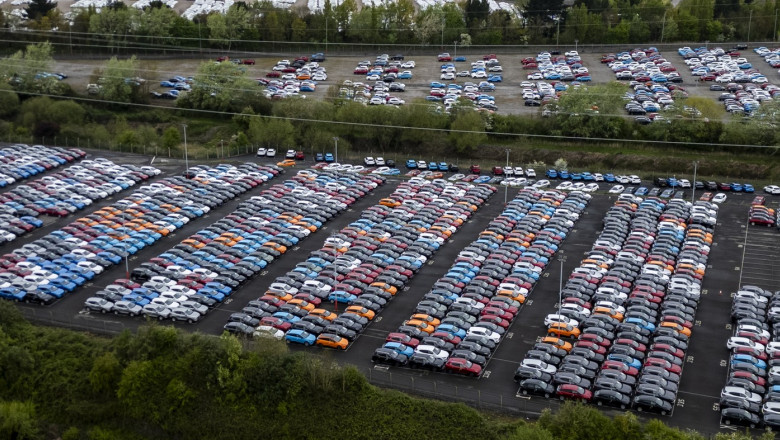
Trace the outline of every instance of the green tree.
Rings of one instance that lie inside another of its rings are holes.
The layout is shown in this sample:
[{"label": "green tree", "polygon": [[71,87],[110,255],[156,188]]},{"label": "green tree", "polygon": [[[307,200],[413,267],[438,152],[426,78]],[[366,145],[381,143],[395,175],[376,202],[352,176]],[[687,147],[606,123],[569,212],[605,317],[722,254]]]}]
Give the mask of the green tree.
[{"label": "green tree", "polygon": [[254,117],[249,121],[248,138],[252,143],[256,143],[264,147],[268,147],[286,149],[295,147],[295,129],[289,121],[284,119]]},{"label": "green tree", "polygon": [[473,150],[488,139],[485,133],[485,122],[479,113],[472,111],[470,112],[463,112],[459,114],[451,124],[452,131],[449,136],[450,142],[454,145],[458,152],[462,153]]},{"label": "green tree", "polygon": [[33,403],[29,401],[22,402],[14,401],[0,401],[0,437],[15,440],[34,440],[40,437],[37,421],[35,407]]},{"label": "green tree", "polygon": [[19,97],[9,84],[0,83],[0,117],[14,116],[20,107]]},{"label": "green tree", "polygon": [[38,20],[47,15],[51,11],[57,9],[57,3],[49,0],[32,0],[25,9],[25,16],[30,20]]},{"label": "green tree", "polygon": [[181,135],[179,131],[176,127],[172,126],[164,131],[162,138],[162,147],[170,151],[174,151],[178,148],[182,141]]},{"label": "green tree", "polygon": [[9,83],[17,90],[21,91],[51,94],[62,94],[66,91],[67,87],[53,76],[41,75],[42,73],[51,71],[53,48],[52,44],[48,42],[27,45],[24,50],[19,51],[8,57],[0,60],[0,78]]},{"label": "green tree", "polygon": [[115,57],[108,60],[102,71],[98,73],[100,77],[99,81],[101,88],[99,92],[99,96],[106,101],[114,103],[125,103],[139,100],[141,84],[135,80],[139,77],[138,70],[140,65],[134,55],[130,58],[125,60],[120,60]]},{"label": "green tree", "polygon": [[194,78],[191,90],[177,100],[177,105],[183,107],[209,110],[239,112],[249,105],[256,110],[262,106],[263,97],[255,82],[248,78],[245,67],[228,62],[216,63],[209,61],[201,64]]},{"label": "green tree", "polygon": [[248,28],[252,17],[245,3],[239,2],[230,6],[225,14],[217,13],[208,14],[207,23],[209,31],[210,40],[215,44],[230,50],[233,40],[240,40],[243,35]]}]

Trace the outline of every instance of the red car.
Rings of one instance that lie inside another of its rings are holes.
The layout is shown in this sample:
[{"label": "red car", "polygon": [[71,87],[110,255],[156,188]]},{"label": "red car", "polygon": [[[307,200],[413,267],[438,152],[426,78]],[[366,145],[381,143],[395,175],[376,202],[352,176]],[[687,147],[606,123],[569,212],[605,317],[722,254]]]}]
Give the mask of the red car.
[{"label": "red car", "polygon": [[452,61],[452,56],[448,53],[442,53],[437,56],[437,60],[440,62],[447,61]]},{"label": "red car", "polygon": [[482,368],[478,365],[466,359],[460,358],[451,357],[445,364],[444,369],[446,372],[453,373],[462,374],[475,377],[479,376],[482,372]]},{"label": "red car", "polygon": [[279,78],[281,75],[281,73],[277,71],[270,71],[272,72],[268,72],[265,76],[269,78]]},{"label": "red car", "polygon": [[461,343],[461,338],[455,335],[445,332],[434,332],[430,336],[438,338],[444,341],[452,344],[456,346]]},{"label": "red car", "polygon": [[295,159],[298,160],[304,160],[305,156],[303,151],[296,151],[295,154]]},{"label": "red car", "polygon": [[562,398],[566,397],[567,398],[578,399],[584,401],[589,401],[592,397],[592,392],[584,388],[577,385],[571,384],[563,384],[558,386],[556,390],[556,394]]},{"label": "red car", "polygon": [[[604,361],[601,367],[602,370],[616,370],[624,373],[630,376],[637,376],[639,371],[635,368],[629,366],[622,362],[608,360]],[[648,365],[647,363],[644,365]]]},{"label": "red car", "polygon": [[255,65],[255,60],[253,59],[243,59],[241,62],[241,64],[246,65]]},{"label": "red car", "polygon": [[480,317],[478,322],[482,322],[491,323],[499,326],[505,329],[509,327],[510,323],[508,320],[496,315],[488,314],[484,314]]},{"label": "red car", "polygon": [[763,378],[752,373],[745,371],[736,370],[731,373],[729,377],[732,378],[739,378],[746,379],[754,383],[759,386],[765,386],[767,381]]},{"label": "red car", "polygon": [[[677,348],[667,344],[652,344],[650,348],[652,352],[653,350],[668,353],[680,359],[684,357],[684,352]],[[751,347],[743,347],[748,349]]]},{"label": "red car", "polygon": [[479,165],[477,164],[472,164],[469,169],[471,173],[477,175],[481,173],[481,169]]},{"label": "red car", "polygon": [[598,335],[590,333],[585,333],[580,335],[579,341],[589,341],[599,345],[603,347],[607,347],[611,345],[610,341]]},{"label": "red car", "polygon": [[419,340],[403,333],[389,333],[386,338],[386,342],[395,342],[403,344],[408,346],[414,348],[418,346],[420,342]]},{"label": "red car", "polygon": [[597,354],[606,355],[606,349],[605,347],[590,341],[584,340],[580,340],[574,343],[574,347],[578,347],[585,348]]},{"label": "red car", "polygon": [[638,342],[632,339],[624,338],[620,338],[614,341],[615,345],[616,344],[628,346],[640,352],[645,352],[648,348],[643,344]]},{"label": "red car", "polygon": [[754,357],[758,359],[766,361],[768,359],[768,355],[763,351],[758,350],[751,347],[735,347],[732,351],[733,354],[746,354]]},{"label": "red car", "polygon": [[289,330],[292,324],[288,322],[276,317],[263,317],[260,321],[260,325],[268,325],[280,330],[285,331]]},{"label": "red car", "polygon": [[128,279],[122,278],[121,278],[114,281],[113,284],[116,284],[129,289],[134,289],[140,287],[141,287],[141,285],[132,281]]},{"label": "red car", "polygon": [[654,366],[662,368],[672,373],[681,374],[681,366],[675,365],[664,359],[656,358],[651,358],[646,359],[643,365],[645,367],[650,366]]}]

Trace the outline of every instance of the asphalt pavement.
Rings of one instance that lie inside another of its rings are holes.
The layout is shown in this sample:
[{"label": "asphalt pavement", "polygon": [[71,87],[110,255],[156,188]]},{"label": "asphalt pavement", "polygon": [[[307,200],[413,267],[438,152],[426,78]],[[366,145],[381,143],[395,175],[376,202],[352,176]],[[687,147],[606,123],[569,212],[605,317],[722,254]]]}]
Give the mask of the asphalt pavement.
[{"label": "asphalt pavement", "polygon": [[[596,238],[601,228],[603,216],[617,197],[599,192],[595,195],[539,281],[480,377],[476,379],[397,368],[374,367],[370,361],[371,354],[412,312],[418,301],[449,268],[460,250],[471,242],[504,207],[504,191],[502,187],[460,228],[412,280],[385,308],[345,353],[316,348],[299,348],[345,364],[354,365],[374,383],[447,400],[461,400],[478,407],[502,410],[532,417],[545,408],[557,408],[559,400],[518,396],[513,377],[514,370],[532,344],[545,334],[542,318],[556,308],[561,275],[566,279]],[[731,194],[720,210],[692,338],[684,367],[680,390],[673,415],[659,418],[672,426],[694,429],[707,435],[729,429],[719,424],[718,398],[726,376],[725,360],[729,357],[724,343],[731,334],[729,315],[732,293],[741,282],[777,289],[780,284],[778,229],[747,225],[747,211],[753,195]],[[403,178],[392,178],[279,258],[196,324],[163,324],[213,335],[220,334],[229,314],[239,310],[250,300],[261,296],[273,279],[289,270],[321,246],[328,236],[358,218],[363,210],[390,194]],[[110,267],[93,281],[49,307],[18,304],[23,313],[37,322],[103,333],[115,333],[124,329],[134,329],[145,323],[144,319],[93,314],[82,311],[84,300],[115,279],[126,276],[125,264]],[[231,213],[240,202],[259,193],[267,183],[248,191],[139,252],[128,261],[130,270],[170,248],[193,233]],[[130,189],[63,219],[46,219],[45,226],[6,245],[0,252],[5,253],[131,193]],[[154,164],[165,170],[157,179],[183,171],[183,163],[172,161]],[[149,157],[100,153],[116,161],[148,164]],[[280,182],[311,162],[305,162],[272,180],[270,184]],[[507,196],[511,199],[518,190],[510,189]],[[780,198],[768,196],[775,206]],[[638,415],[644,419],[654,416],[643,413]],[[242,159],[256,161],[255,157],[248,156]]]}]

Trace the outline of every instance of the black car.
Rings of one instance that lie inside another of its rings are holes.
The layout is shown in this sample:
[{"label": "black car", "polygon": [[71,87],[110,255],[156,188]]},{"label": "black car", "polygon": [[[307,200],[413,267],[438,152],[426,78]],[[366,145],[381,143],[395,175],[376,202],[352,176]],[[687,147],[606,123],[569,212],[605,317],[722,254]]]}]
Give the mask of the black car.
[{"label": "black car", "polygon": [[243,336],[252,336],[255,328],[241,322],[231,321],[224,325],[222,328],[232,334]]},{"label": "black car", "polygon": [[409,358],[408,365],[411,368],[416,368],[432,370],[436,371],[440,370],[444,367],[445,361],[431,354],[427,353],[415,353]]},{"label": "black car", "polygon": [[666,415],[672,411],[672,405],[670,402],[655,396],[646,394],[637,394],[633,400],[633,406],[638,411],[647,411],[660,413],[662,415]]},{"label": "black car", "polygon": [[395,350],[379,347],[381,348],[376,349],[372,356],[371,361],[375,363],[387,364],[396,365],[406,365],[410,359],[406,355],[399,353]]},{"label": "black car", "polygon": [[260,320],[248,314],[244,313],[236,312],[238,313],[233,313],[229,316],[228,321],[233,322],[239,322],[247,325],[252,327],[256,327],[260,324]]},{"label": "black car", "polygon": [[554,394],[555,390],[554,386],[544,381],[537,379],[530,378],[522,380],[519,384],[519,392],[525,395],[531,394],[540,395],[550,398],[549,397]]},{"label": "black car", "polygon": [[605,405],[610,406],[618,407],[622,409],[626,409],[630,403],[630,398],[626,395],[620,392],[610,389],[599,389],[594,392],[591,401],[596,403],[599,406]]},{"label": "black car", "polygon": [[733,424],[737,425],[748,426],[754,429],[760,422],[759,416],[755,413],[750,412],[744,409],[731,407],[733,408],[723,408],[721,411],[721,419],[722,423],[729,425]]},{"label": "black car", "polygon": [[517,368],[515,372],[514,377],[515,382],[521,382],[527,379],[537,379],[547,383],[549,383],[554,378],[550,374],[535,368],[526,367],[522,367],[522,366]]}]

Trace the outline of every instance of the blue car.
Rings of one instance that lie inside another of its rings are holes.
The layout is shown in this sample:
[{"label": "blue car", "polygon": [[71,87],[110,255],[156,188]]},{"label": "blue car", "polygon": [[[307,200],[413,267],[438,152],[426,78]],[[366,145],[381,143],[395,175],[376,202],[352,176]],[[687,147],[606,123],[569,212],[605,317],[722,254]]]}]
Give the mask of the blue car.
[{"label": "blue car", "polygon": [[325,162],[334,162],[335,160],[334,155],[331,153],[326,153],[325,156]]},{"label": "blue car", "polygon": [[631,317],[627,318],[626,318],[624,322],[634,324],[651,332],[654,332],[656,328],[654,324],[640,318]]},{"label": "blue car", "polygon": [[646,195],[648,192],[649,191],[647,187],[640,187],[636,189],[635,195],[642,196]]},{"label": "blue car", "polygon": [[731,183],[731,190],[737,192],[739,192],[743,190],[743,185],[740,183],[738,183],[734,182],[736,183]]},{"label": "blue car", "polygon": [[444,332],[458,337],[462,339],[462,338],[466,337],[466,330],[462,329],[451,324],[446,324],[446,323],[438,326],[436,329],[437,332]]},{"label": "blue car", "polygon": [[407,355],[405,356],[410,357],[414,354],[414,350],[410,347],[406,345],[396,342],[388,342],[382,347],[393,350],[400,354]]},{"label": "blue car", "polygon": [[621,354],[610,354],[606,357],[609,360],[621,362],[627,365],[627,366],[639,369],[643,366],[640,361],[630,356]]},{"label": "blue car", "polygon": [[435,81],[430,83],[430,87],[433,88],[445,88],[448,87],[444,84],[443,83]]},{"label": "blue car", "polygon": [[767,365],[763,360],[759,359],[747,354],[737,354],[732,356],[731,361],[732,365],[736,363],[742,362],[751,364],[761,369],[766,369]]},{"label": "blue car", "polygon": [[38,291],[46,294],[51,295],[57,298],[62,298],[66,291],[62,288],[57,286],[50,283],[51,284],[37,286]]},{"label": "blue car", "polygon": [[413,74],[410,72],[405,71],[400,73],[399,73],[397,77],[399,79],[412,79]]},{"label": "blue car", "polygon": [[164,80],[166,81],[161,81],[160,86],[162,87],[171,88],[175,87],[175,83],[170,81]]},{"label": "blue car", "polygon": [[396,168],[392,168],[380,174],[385,175],[400,175],[400,170],[399,170]]},{"label": "blue car", "polygon": [[439,171],[448,171],[449,168],[447,163],[445,162],[440,162],[438,165]]},{"label": "blue car", "polygon": [[23,301],[26,295],[26,291],[12,287],[8,287],[6,288],[0,288],[0,298],[3,298],[18,301]]},{"label": "blue car", "polygon": [[429,162],[428,165],[428,170],[433,171],[438,171],[438,164],[435,162]]},{"label": "blue car", "polygon": [[564,179],[568,179],[572,177],[568,171],[569,170],[560,170],[558,173],[559,178]]},{"label": "blue car", "polygon": [[466,62],[467,60],[465,56],[458,56],[454,58],[454,62]]},{"label": "blue car", "polygon": [[314,344],[316,340],[316,336],[304,330],[296,329],[291,329],[286,333],[285,337],[285,341],[289,343],[294,343],[301,344],[306,346],[310,346]]},{"label": "blue car", "polygon": [[552,179],[558,178],[558,173],[556,170],[552,169],[548,169],[545,174],[547,178]]},{"label": "blue car", "polygon": [[754,187],[750,184],[744,184],[742,190],[747,193],[754,193],[755,191]]},{"label": "blue car", "polygon": [[316,153],[315,156],[315,162],[322,162],[326,159],[325,158],[323,154],[324,153]]},{"label": "blue car", "polygon": [[336,302],[346,304],[352,304],[358,297],[345,291],[337,290],[332,292],[328,296],[328,301],[332,302]]},{"label": "blue car", "polygon": [[406,167],[409,169],[416,169],[417,167],[417,161],[413,159],[408,159],[406,162]]}]

